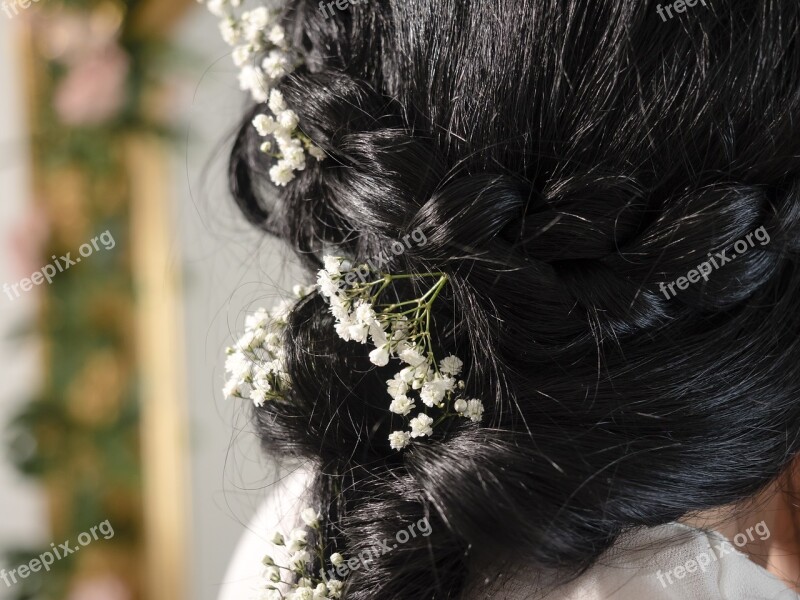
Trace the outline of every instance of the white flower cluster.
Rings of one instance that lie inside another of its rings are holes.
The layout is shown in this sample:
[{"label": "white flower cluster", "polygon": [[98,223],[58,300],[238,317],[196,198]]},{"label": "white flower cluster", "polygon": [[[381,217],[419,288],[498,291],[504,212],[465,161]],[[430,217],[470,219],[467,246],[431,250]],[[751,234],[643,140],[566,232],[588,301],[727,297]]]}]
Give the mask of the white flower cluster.
[{"label": "white flower cluster", "polygon": [[321,161],[325,156],[323,151],[312,143],[308,137],[298,130],[298,117],[296,113],[288,108],[280,91],[272,88],[269,97],[268,106],[273,116],[261,114],[254,118],[253,125],[262,137],[272,136],[277,144],[277,153],[273,153],[274,148],[272,142],[266,140],[261,147],[262,152],[269,154],[278,159],[278,163],[270,169],[270,178],[277,186],[285,186],[295,178],[295,172],[304,170],[306,166],[306,149],[316,160]]},{"label": "white flower cluster", "polygon": [[[270,169],[270,177],[277,186],[285,186],[296,177],[294,172],[304,170],[306,165],[306,151],[319,161],[325,157],[323,151],[298,129],[298,115],[287,107],[280,92],[272,88],[277,81],[294,70],[299,63],[298,59],[291,51],[284,28],[279,24],[281,12],[279,3],[269,7],[264,5],[237,14],[244,0],[197,0],[206,5],[210,11],[221,19],[220,28],[223,39],[234,48],[232,55],[235,65],[240,68],[239,81],[241,89],[250,92],[254,100],[259,103],[268,102],[272,116],[261,114],[253,122],[261,137],[273,136],[277,148],[273,149],[273,143],[267,140],[261,147],[262,151],[277,159],[278,163]],[[255,59],[266,54],[259,66],[255,64]]]},{"label": "white flower cluster", "polygon": [[[395,431],[389,435],[390,446],[397,451],[406,447],[411,439],[431,435],[435,426],[447,417],[458,415],[479,423],[484,409],[481,400],[456,398],[458,391],[465,389],[464,381],[458,379],[464,364],[457,356],[448,356],[437,364],[433,352],[429,328],[431,306],[449,279],[443,274],[400,275],[394,274],[380,274],[371,282],[347,284],[345,275],[353,269],[342,257],[325,256],[323,269],[319,271],[317,281],[320,292],[329,300],[330,310],[336,321],[335,330],[341,339],[363,343],[371,342],[375,347],[369,354],[370,361],[377,366],[386,366],[393,358],[405,365],[393,378],[387,381],[387,390],[392,400],[389,406],[391,412],[407,418],[417,407],[417,398],[428,410],[417,414],[409,420],[409,431]],[[379,304],[381,295],[392,282],[412,278],[432,277],[437,281],[421,298],[394,304]],[[427,413],[439,410],[436,420]]]},{"label": "white flower cluster", "polygon": [[[226,398],[249,398],[259,407],[269,400],[283,398],[291,383],[285,368],[285,353],[282,343],[282,338],[287,322],[287,317],[295,301],[282,301],[270,311],[261,308],[246,318],[245,332],[235,345],[227,349],[226,371],[229,377],[223,391]],[[311,293],[312,288],[297,285],[293,291],[298,300]]]},{"label": "white flower cluster", "polygon": [[[341,599],[343,595],[344,582],[334,579],[325,580],[311,573],[312,551],[320,561],[324,553],[321,536],[317,535],[315,548],[309,544],[309,530],[320,532],[320,515],[312,508],[305,508],[300,515],[307,528],[295,529],[287,536],[279,532],[274,533],[269,541],[276,546],[285,547],[289,554],[288,566],[278,566],[272,556],[265,556],[262,563],[265,567],[263,577],[268,581],[258,600],[314,600]],[[333,553],[328,561],[335,566],[344,558],[338,553]],[[284,582],[284,573],[296,582],[293,583]]]}]

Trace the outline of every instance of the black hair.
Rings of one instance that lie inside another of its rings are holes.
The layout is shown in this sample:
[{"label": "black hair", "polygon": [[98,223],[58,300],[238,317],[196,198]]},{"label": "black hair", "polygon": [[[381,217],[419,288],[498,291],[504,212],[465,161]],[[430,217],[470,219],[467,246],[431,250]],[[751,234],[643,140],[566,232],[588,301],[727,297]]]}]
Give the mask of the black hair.
[{"label": "black hair", "polygon": [[[535,568],[581,573],[626,530],[670,522],[690,513],[750,498],[782,474],[800,445],[800,4],[775,0],[731,0],[698,4],[664,22],[654,2],[637,0],[376,0],[324,16],[313,0],[290,0],[284,23],[306,63],[278,85],[304,131],[327,154],[279,192],[268,181],[271,159],[257,150],[262,140],[249,123],[263,105],[246,114],[229,163],[233,195],[251,222],[286,241],[312,272],[332,247],[357,263],[378,255],[417,227],[429,242],[411,248],[392,264],[396,272],[447,272],[451,283],[433,308],[437,347],[464,358],[467,390],[487,407],[482,424],[458,419],[399,453],[390,449],[386,436],[399,425],[388,409],[385,381],[394,371],[371,366],[366,347],[337,338],[324,298],[314,293],[293,310],[285,343],[293,389],[291,401],[257,408],[255,415],[265,447],[273,456],[308,459],[316,466],[315,502],[323,514],[327,546],[352,557],[426,516],[432,528],[347,577],[350,600],[457,598],[488,557],[508,557]],[[748,250],[736,253],[732,245],[744,238]]]}]

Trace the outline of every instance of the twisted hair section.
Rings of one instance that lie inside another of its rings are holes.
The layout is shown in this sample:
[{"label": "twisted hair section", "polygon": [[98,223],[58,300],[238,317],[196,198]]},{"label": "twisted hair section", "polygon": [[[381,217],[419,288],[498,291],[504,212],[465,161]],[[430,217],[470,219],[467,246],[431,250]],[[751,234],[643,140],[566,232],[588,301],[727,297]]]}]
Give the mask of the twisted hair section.
[{"label": "twisted hair section", "polygon": [[[358,264],[391,249],[391,244],[419,228],[427,240],[396,257],[390,269],[406,273],[446,272],[450,282],[432,310],[437,350],[462,356],[467,390],[487,407],[482,424],[459,420],[399,453],[390,449],[386,437],[394,428],[385,387],[391,372],[369,363],[366,347],[338,338],[325,299],[314,293],[294,307],[284,341],[293,388],[290,401],[254,411],[265,449],[274,456],[310,460],[316,467],[314,501],[323,514],[327,548],[354,556],[426,517],[432,533],[411,540],[347,576],[347,597],[356,600],[469,597],[471,578],[490,557],[575,575],[588,567],[627,529],[666,523],[691,512],[745,500],[776,478],[798,451],[800,375],[800,130],[800,5],[770,1],[737,0],[663,22],[646,2],[560,0],[396,0],[357,5],[324,18],[313,1],[292,0],[284,17],[292,43],[306,55],[306,63],[278,86],[305,134],[326,153],[325,161],[311,162],[284,190],[269,183],[270,159],[258,150],[260,141],[250,122],[260,107],[245,116],[230,161],[231,188],[239,205],[254,225],[285,240],[312,273],[332,249]],[[411,280],[397,298],[414,297],[419,285]]]}]

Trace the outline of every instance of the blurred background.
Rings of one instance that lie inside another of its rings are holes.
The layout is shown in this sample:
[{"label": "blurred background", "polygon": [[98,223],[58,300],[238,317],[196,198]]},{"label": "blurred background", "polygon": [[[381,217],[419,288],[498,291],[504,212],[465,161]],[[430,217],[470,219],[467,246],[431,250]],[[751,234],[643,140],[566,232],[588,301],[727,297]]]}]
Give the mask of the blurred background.
[{"label": "blurred background", "polygon": [[[214,600],[225,581],[226,565],[275,477],[248,424],[249,408],[222,400],[224,349],[242,327],[245,313],[286,293],[298,276],[281,246],[253,231],[238,215],[226,191],[226,161],[231,139],[246,106],[228,50],[219,37],[216,22],[196,0],[0,0],[0,379],[0,593],[0,600]],[[78,551],[48,563],[65,542]]]}]

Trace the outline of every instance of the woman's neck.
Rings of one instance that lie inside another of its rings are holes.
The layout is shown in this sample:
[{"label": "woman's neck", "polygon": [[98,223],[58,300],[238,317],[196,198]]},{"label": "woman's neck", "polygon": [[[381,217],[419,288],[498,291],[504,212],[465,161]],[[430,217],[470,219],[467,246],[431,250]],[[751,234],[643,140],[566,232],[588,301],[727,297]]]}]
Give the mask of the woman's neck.
[{"label": "woman's neck", "polygon": [[794,590],[800,592],[800,494],[795,493],[800,487],[800,470],[797,461],[786,475],[779,478],[744,507],[724,507],[702,512],[680,520],[685,524],[702,529],[713,530],[724,536],[741,552],[747,555],[754,562],[767,570]]}]

